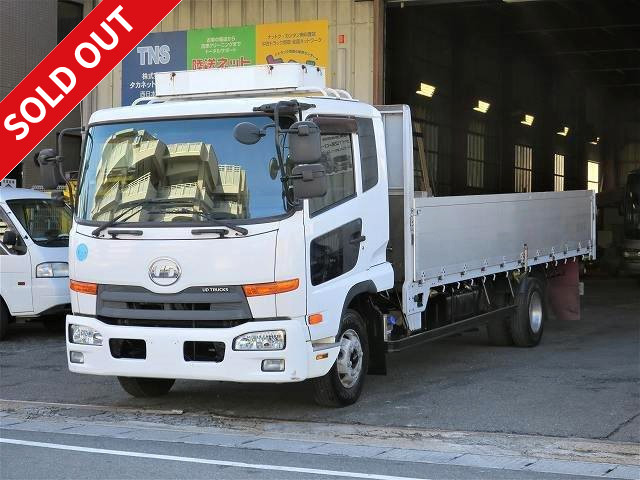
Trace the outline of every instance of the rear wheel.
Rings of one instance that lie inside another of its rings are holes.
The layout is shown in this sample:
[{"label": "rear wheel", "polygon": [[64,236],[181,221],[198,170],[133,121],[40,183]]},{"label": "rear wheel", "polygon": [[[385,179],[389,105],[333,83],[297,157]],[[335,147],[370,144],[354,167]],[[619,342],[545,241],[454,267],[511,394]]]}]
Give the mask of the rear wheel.
[{"label": "rear wheel", "polygon": [[8,328],[11,316],[9,312],[8,308],[2,299],[0,297],[0,340],[4,340],[6,337],[8,332]]},{"label": "rear wheel", "polygon": [[172,379],[138,378],[134,377],[118,377],[119,383],[126,392],[135,397],[155,397],[164,395],[168,393],[176,380]]},{"label": "rear wheel", "polygon": [[538,278],[529,277],[524,280],[525,284],[522,287],[516,298],[517,311],[511,320],[510,326],[511,334],[514,344],[521,347],[532,347],[537,345],[540,341],[542,337],[546,315],[544,284]]},{"label": "rear wheel", "polygon": [[355,310],[347,310],[342,318],[339,336],[340,350],[336,362],[325,376],[314,379],[315,397],[316,402],[320,405],[338,407],[352,404],[357,401],[363,388],[365,375],[368,370],[369,352],[366,330],[361,316]]}]

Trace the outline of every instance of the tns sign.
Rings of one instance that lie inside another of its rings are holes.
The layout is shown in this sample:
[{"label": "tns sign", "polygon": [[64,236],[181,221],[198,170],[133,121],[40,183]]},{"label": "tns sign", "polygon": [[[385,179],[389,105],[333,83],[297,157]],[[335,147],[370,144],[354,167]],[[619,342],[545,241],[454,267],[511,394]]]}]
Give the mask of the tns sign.
[{"label": "tns sign", "polygon": [[125,58],[122,63],[122,106],[131,105],[135,100],[141,97],[152,97],[155,93],[155,87],[154,72],[181,70],[187,69],[186,60],[186,31],[178,31],[176,32],[152,33],[146,36]]}]

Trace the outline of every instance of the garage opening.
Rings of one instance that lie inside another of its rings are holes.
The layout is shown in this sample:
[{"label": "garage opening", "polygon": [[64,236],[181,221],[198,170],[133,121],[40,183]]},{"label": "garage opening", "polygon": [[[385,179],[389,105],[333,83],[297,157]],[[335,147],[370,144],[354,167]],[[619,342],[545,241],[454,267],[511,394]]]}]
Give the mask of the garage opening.
[{"label": "garage opening", "polygon": [[622,190],[630,171],[640,167],[640,65],[640,2],[635,0],[547,1],[392,1],[387,2],[385,32],[385,103],[407,103],[411,106],[414,131],[415,184],[417,190],[431,190],[437,195],[452,195],[588,189],[601,192]]}]

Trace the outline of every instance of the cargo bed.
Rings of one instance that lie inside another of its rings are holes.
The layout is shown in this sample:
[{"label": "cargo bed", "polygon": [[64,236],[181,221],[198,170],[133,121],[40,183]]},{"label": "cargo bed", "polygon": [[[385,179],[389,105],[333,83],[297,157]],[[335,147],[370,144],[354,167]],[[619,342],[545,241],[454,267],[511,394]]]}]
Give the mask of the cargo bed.
[{"label": "cargo bed", "polygon": [[414,191],[413,139],[409,108],[405,106],[379,106],[385,128],[387,163],[389,173],[390,225],[404,225],[390,232],[389,258],[394,267],[397,288],[402,288],[403,310],[412,329],[420,324],[420,312],[425,310],[430,289],[460,282],[476,282],[485,277],[542,264],[571,261],[584,257],[595,258],[595,193],[587,191],[547,192],[437,197]]}]

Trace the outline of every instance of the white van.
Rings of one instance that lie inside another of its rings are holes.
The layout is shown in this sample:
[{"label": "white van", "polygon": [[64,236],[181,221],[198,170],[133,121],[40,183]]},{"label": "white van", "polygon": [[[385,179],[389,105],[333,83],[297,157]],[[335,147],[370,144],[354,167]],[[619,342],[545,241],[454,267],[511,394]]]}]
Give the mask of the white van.
[{"label": "white van", "polygon": [[55,199],[45,193],[27,189],[3,187],[0,192],[0,340],[6,336],[9,323],[19,318],[30,319],[37,318],[42,320],[48,329],[63,329],[65,314],[70,312],[70,302],[68,272],[68,253],[69,231],[72,221],[72,212],[62,200]]}]

